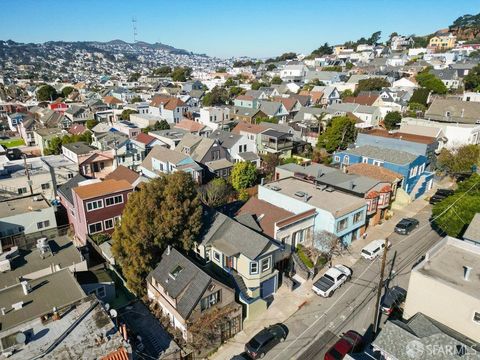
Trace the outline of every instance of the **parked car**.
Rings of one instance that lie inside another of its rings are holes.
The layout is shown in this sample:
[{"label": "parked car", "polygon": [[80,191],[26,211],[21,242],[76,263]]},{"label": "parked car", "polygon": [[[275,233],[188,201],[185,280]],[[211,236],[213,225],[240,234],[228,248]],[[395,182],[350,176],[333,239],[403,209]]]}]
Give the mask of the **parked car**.
[{"label": "parked car", "polygon": [[434,195],[430,198],[429,203],[431,204],[435,204],[441,201],[447,197],[453,195],[454,193],[454,191],[450,189],[438,189]]},{"label": "parked car", "polygon": [[412,218],[404,218],[396,225],[394,231],[399,234],[403,235],[407,235],[417,227],[418,227],[419,223],[420,222],[416,219]]},{"label": "parked car", "polygon": [[[371,261],[375,259],[382,254],[385,247],[385,242],[385,239],[375,240],[371,242],[361,250],[361,256],[367,260],[371,260]],[[387,239],[387,243],[388,249],[391,245],[391,244]]]},{"label": "parked car", "polygon": [[351,279],[352,271],[347,267],[343,265],[336,265],[328,270],[324,275],[313,284],[312,289],[315,293],[323,297],[328,297],[332,296],[336,289],[340,287],[342,284]]},{"label": "parked car", "polygon": [[404,302],[406,298],[407,292],[406,290],[398,286],[394,286],[386,291],[381,300],[381,310],[384,314],[389,315],[396,309],[398,309],[400,305]]},{"label": "parked car", "polygon": [[324,360],[340,360],[344,358],[348,354],[359,352],[363,350],[364,345],[364,341],[362,336],[358,333],[352,330],[349,330],[341,336],[341,338],[325,353]]},{"label": "parked car", "polygon": [[245,346],[245,350],[248,355],[253,359],[260,359],[264,357],[267,352],[280,342],[283,342],[286,338],[288,334],[288,331],[285,325],[278,323],[265,328],[255,335]]},{"label": "parked car", "polygon": [[233,356],[230,360],[251,360],[251,357],[245,352],[242,353],[238,355]]}]

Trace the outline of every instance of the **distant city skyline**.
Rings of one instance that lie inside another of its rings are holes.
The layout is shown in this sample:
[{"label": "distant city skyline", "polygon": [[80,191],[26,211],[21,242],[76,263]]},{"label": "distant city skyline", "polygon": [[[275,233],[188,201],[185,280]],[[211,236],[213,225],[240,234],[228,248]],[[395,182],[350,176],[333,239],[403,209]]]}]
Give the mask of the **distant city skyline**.
[{"label": "distant city skyline", "polygon": [[424,35],[449,26],[457,17],[467,14],[476,14],[479,10],[478,5],[470,0],[458,0],[454,2],[445,0],[407,0],[393,3],[387,0],[356,0],[318,1],[298,0],[294,2],[282,0],[272,1],[259,1],[247,0],[239,2],[204,0],[206,1],[182,0],[173,2],[147,0],[131,1],[116,0],[61,2],[50,0],[3,0],[0,5],[2,12],[0,16],[0,39],[20,42],[73,41],[108,41],[118,39],[130,42],[134,41],[132,18],[136,18],[137,40],[153,43],[157,42],[194,52],[223,58],[245,56],[261,58],[276,56],[289,51],[308,54],[325,42],[334,44],[369,36],[376,31],[382,31],[382,41],[393,32],[408,35],[413,34]]}]

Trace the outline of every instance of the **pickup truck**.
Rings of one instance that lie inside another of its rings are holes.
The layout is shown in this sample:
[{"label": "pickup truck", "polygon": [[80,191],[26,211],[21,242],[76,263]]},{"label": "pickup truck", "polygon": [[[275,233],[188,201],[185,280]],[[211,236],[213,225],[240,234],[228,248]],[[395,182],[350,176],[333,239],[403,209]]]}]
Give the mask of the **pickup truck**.
[{"label": "pickup truck", "polygon": [[328,297],[332,296],[336,289],[340,287],[343,283],[351,279],[352,272],[349,268],[343,265],[336,265],[328,270],[322,277],[313,284],[312,290],[317,294],[323,297]]}]

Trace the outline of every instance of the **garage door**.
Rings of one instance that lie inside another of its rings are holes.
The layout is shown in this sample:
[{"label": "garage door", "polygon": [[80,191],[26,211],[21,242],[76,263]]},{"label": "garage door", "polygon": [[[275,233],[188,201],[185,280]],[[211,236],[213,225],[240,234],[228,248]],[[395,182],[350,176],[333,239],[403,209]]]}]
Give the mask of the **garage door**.
[{"label": "garage door", "polygon": [[260,288],[261,293],[260,294],[262,298],[265,298],[273,294],[275,291],[276,277],[273,277],[261,283],[261,290]]}]

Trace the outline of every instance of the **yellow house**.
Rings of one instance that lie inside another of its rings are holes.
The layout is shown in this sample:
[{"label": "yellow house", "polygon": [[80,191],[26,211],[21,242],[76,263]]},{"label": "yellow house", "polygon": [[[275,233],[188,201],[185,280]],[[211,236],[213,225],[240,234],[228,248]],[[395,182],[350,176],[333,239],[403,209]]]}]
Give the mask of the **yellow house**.
[{"label": "yellow house", "polygon": [[346,49],[347,48],[343,45],[336,45],[338,46],[334,46],[334,53],[335,55],[339,55],[340,53]]},{"label": "yellow house", "polygon": [[437,50],[446,50],[450,49],[454,47],[456,42],[456,37],[451,34],[447,34],[449,35],[436,36],[432,37],[429,42],[429,48],[431,48]]},{"label": "yellow house", "polygon": [[195,252],[208,263],[212,263],[216,268],[224,271],[234,279],[240,301],[243,305],[245,317],[251,319],[267,309],[267,300],[275,294],[278,288],[278,270],[274,267],[276,262],[281,256],[282,252],[280,247],[277,243],[219,212],[212,210],[206,212],[204,222],[206,228],[201,240],[195,245]]}]

